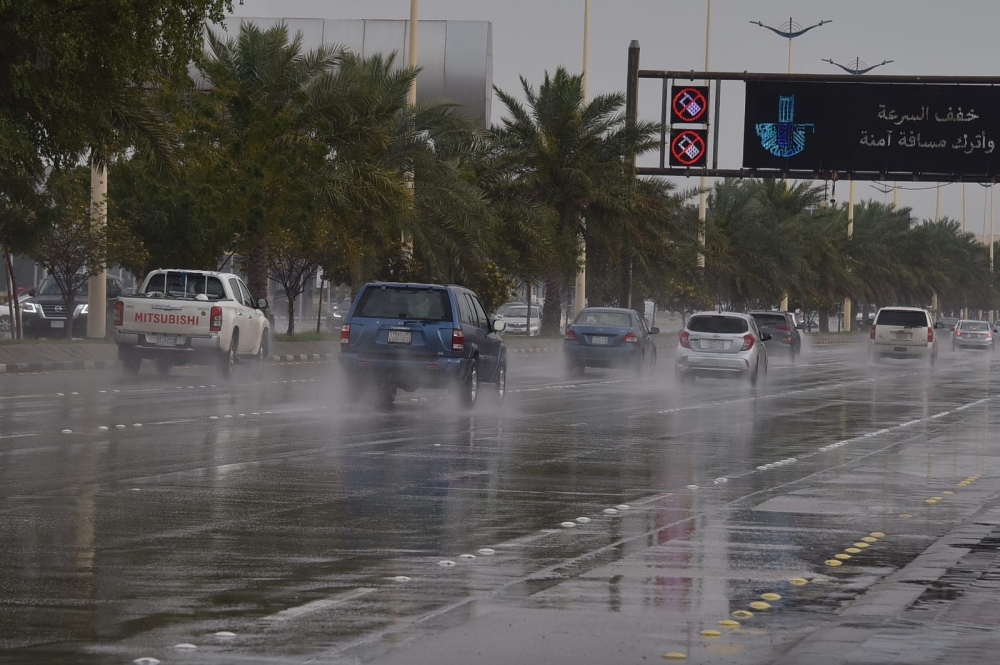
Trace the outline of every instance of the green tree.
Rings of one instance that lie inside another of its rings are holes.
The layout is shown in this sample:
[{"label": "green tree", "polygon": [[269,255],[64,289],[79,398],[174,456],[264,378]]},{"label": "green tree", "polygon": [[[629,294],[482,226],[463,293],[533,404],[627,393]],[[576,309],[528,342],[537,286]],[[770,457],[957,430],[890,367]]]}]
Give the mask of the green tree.
[{"label": "green tree", "polygon": [[[112,218],[106,226],[92,224],[93,208],[103,206],[103,203],[91,203],[88,171],[84,167],[54,171],[48,177],[43,207],[36,211],[42,224],[40,233],[28,253],[29,257],[46,269],[60,290],[66,312],[72,312],[76,294],[91,276],[97,275],[111,266],[121,265],[133,273],[145,260],[145,250],[124,225]],[[66,338],[72,338],[72,325],[66,325]]]},{"label": "green tree", "polygon": [[521,82],[525,103],[497,88],[496,93],[508,114],[491,135],[506,154],[517,174],[517,182],[533,199],[551,210],[552,231],[542,234],[551,239],[551,255],[545,272],[546,300],[543,316],[543,334],[557,334],[559,325],[561,296],[565,284],[576,274],[581,260],[580,239],[598,242],[614,233],[629,235],[630,230],[625,213],[634,209],[635,180],[631,166],[632,157],[653,148],[657,138],[658,124],[642,122],[630,127],[623,114],[624,94],[599,95],[589,102],[583,100],[582,78],[559,67],[551,77],[547,72],[537,91],[522,77]]}]

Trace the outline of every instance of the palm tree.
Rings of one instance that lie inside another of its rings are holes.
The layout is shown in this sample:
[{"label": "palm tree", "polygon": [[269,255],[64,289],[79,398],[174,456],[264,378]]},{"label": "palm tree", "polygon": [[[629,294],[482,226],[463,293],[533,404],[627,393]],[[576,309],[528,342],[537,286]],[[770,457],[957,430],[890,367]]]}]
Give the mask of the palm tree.
[{"label": "palm tree", "polygon": [[582,76],[570,74],[560,66],[552,76],[547,73],[537,91],[522,77],[521,82],[525,103],[498,88],[496,92],[507,113],[500,126],[493,128],[492,138],[506,154],[510,170],[531,199],[552,210],[553,230],[544,234],[552,239],[552,250],[544,276],[546,295],[542,324],[543,334],[557,334],[560,320],[560,298],[565,284],[577,271],[581,259],[579,237],[584,237],[588,244],[602,235],[590,222],[591,210],[602,209],[600,217],[605,236],[614,228],[627,234],[632,230],[624,224],[626,211],[631,210],[635,188],[630,159],[654,147],[658,126],[653,123],[628,124],[622,111],[625,99],[623,94],[599,95],[588,103],[583,100]]},{"label": "palm tree", "polygon": [[345,55],[339,46],[322,46],[304,53],[301,32],[290,39],[286,25],[280,24],[264,30],[252,23],[243,23],[236,39],[225,39],[209,30],[209,51],[198,67],[210,86],[218,145],[224,154],[223,164],[232,170],[235,189],[231,212],[240,225],[236,248],[246,257],[248,285],[254,294],[267,293],[269,235],[275,232],[311,183],[310,168],[323,160],[322,144],[315,139],[317,132],[331,125],[345,124],[353,109],[342,85],[331,73]]}]

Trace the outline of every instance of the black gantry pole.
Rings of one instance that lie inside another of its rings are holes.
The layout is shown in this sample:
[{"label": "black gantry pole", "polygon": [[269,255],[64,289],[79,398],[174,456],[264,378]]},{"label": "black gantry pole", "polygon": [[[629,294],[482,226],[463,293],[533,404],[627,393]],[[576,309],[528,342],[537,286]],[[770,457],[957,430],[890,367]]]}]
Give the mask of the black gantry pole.
[{"label": "black gantry pole", "polygon": [[[633,129],[637,125],[638,111],[637,107],[638,97],[639,65],[640,48],[638,40],[631,40],[628,50],[626,98],[626,124],[629,129]],[[628,308],[632,309],[632,289],[633,263],[630,251],[626,280],[626,299]],[[634,178],[636,162],[636,155],[632,153],[631,158],[632,169]]]}]

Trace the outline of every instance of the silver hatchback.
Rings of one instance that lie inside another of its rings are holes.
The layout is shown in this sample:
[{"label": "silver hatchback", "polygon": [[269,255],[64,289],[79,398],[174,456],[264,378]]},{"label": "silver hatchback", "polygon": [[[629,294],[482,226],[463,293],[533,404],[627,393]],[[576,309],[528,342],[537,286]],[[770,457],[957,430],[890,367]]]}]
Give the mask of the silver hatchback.
[{"label": "silver hatchback", "polygon": [[745,378],[755,385],[761,377],[766,376],[768,363],[767,351],[763,343],[772,339],[770,334],[761,332],[751,315],[732,312],[701,312],[691,316],[684,329],[680,331],[675,363],[675,376],[681,381],[694,381],[696,377]]}]

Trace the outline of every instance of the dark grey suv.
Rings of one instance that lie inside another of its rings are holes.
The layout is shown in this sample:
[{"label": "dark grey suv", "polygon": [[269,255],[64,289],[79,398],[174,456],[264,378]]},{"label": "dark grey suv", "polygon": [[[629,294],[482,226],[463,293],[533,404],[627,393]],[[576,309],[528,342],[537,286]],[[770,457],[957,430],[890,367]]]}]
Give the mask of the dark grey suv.
[{"label": "dark grey suv", "polygon": [[790,354],[793,359],[801,352],[802,339],[801,332],[801,324],[796,323],[794,316],[791,312],[773,311],[753,311],[749,313],[754,319],[762,332],[768,332],[772,338],[764,344],[774,353],[781,349]]}]

